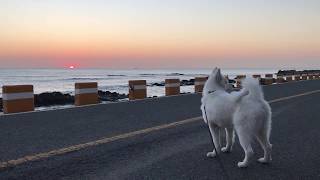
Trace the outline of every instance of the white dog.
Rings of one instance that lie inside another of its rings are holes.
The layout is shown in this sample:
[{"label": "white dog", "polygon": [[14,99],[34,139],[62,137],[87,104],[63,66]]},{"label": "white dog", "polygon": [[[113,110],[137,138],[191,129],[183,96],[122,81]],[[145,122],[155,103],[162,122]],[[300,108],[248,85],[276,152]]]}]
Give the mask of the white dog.
[{"label": "white dog", "polygon": [[[264,151],[264,157],[257,160],[262,163],[267,163],[271,161],[271,154],[272,146],[269,141],[271,126],[271,109],[268,103],[264,99],[263,93],[258,81],[258,80],[251,78],[246,78],[242,83],[243,88],[241,91],[229,93],[226,90],[227,81],[222,75],[219,68],[215,68],[210,76],[204,86],[201,109],[202,111],[204,121],[208,124],[216,150],[207,153],[207,157],[214,157],[216,153],[225,152],[231,152],[234,139],[234,129],[239,138],[239,141],[245,153],[245,157],[243,161],[238,163],[238,167],[247,167],[253,156],[253,150],[251,144],[255,138],[259,142]],[[220,130],[222,130],[225,129],[226,135],[226,146],[221,149],[220,138]]]}]

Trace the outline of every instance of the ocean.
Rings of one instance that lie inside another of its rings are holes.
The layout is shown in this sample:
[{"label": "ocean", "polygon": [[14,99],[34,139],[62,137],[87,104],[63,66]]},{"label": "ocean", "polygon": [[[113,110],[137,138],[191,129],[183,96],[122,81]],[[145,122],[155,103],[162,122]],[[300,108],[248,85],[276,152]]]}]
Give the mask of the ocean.
[{"label": "ocean", "polygon": [[[4,85],[13,85],[30,84],[34,85],[34,90],[36,94],[44,92],[49,92],[58,91],[66,93],[74,94],[74,82],[98,82],[99,88],[101,90],[128,94],[128,80],[147,80],[147,84],[163,82],[166,78],[178,78],[181,80],[188,80],[198,76],[204,76],[210,74],[211,69],[138,69],[122,70],[100,69],[0,69],[0,83],[1,87]],[[222,69],[222,73],[229,76],[229,78],[233,78],[237,75],[244,74],[248,75],[259,74],[276,73],[279,69]],[[148,96],[164,96],[164,87],[152,86],[148,86],[147,90]],[[180,91],[185,93],[194,91],[194,86],[183,86]],[[0,95],[2,94],[2,89]]]}]

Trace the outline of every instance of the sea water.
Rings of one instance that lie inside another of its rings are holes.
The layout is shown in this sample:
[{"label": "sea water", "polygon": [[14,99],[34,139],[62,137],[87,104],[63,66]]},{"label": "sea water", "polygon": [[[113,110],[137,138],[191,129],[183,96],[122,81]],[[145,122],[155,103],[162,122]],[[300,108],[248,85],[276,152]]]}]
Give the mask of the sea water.
[{"label": "sea water", "polygon": [[[16,85],[29,84],[33,85],[35,94],[38,94],[44,92],[51,92],[56,91],[73,94],[74,92],[74,82],[98,82],[99,90],[123,93],[128,93],[128,80],[146,80],[148,84],[164,82],[165,79],[174,78],[178,78],[181,80],[189,80],[199,76],[208,76],[213,69],[134,69],[124,70],[102,69],[0,69],[0,86],[7,85]],[[246,75],[259,74],[276,73],[278,69],[245,69],[222,69],[222,73],[229,76],[229,78],[233,78],[237,75],[246,74]],[[164,87],[154,86],[148,86],[147,90],[148,96],[163,96],[165,92]],[[195,91],[193,86],[181,86],[181,92],[186,93]],[[1,89],[0,96],[1,96]]]}]

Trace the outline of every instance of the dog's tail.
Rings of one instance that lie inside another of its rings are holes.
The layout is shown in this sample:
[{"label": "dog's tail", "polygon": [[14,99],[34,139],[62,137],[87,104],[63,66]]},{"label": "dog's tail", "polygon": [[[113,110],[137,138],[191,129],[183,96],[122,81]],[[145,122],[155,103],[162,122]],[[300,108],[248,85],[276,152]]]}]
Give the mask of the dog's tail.
[{"label": "dog's tail", "polygon": [[242,89],[238,95],[236,97],[235,101],[237,102],[241,101],[243,97],[247,96],[249,93],[249,91],[245,89]]},{"label": "dog's tail", "polygon": [[242,82],[242,86],[243,84],[244,91],[249,91],[249,93],[248,97],[251,97],[255,99],[263,99],[264,97],[262,89],[260,84],[259,83],[258,79],[253,78],[249,77],[247,78],[245,78]]}]

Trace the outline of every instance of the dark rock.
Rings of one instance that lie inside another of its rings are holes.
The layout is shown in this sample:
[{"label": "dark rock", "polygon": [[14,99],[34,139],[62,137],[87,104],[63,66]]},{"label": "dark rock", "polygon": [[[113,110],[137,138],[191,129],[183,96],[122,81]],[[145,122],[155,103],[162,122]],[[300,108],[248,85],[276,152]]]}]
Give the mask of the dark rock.
[{"label": "dark rock", "polygon": [[320,73],[320,70],[305,70],[301,71],[291,70],[279,70],[277,74],[278,75],[280,76],[293,75],[309,74]]},{"label": "dark rock", "polygon": [[187,94],[191,94],[191,92],[181,92],[180,94],[182,95]]},{"label": "dark rock", "polygon": [[60,92],[47,92],[43,93],[34,95],[35,105],[36,107],[45,106],[60,105],[73,104],[74,102],[74,96],[73,96],[69,94],[64,94]]},{"label": "dark rock", "polygon": [[[36,108],[37,107],[46,106],[61,105],[74,104],[74,96],[73,96],[69,94],[68,93],[64,94],[60,92],[44,92],[46,93],[36,94],[34,96],[34,100]],[[120,94],[115,92],[105,91],[98,91],[98,95],[100,100],[103,101],[116,101],[122,99],[128,98],[128,95],[124,94]],[[0,112],[2,112],[2,100],[0,97]]]},{"label": "dark rock", "polygon": [[165,86],[165,82],[161,82],[159,83],[152,83],[151,86]]},{"label": "dark rock", "polygon": [[284,71],[280,70],[279,70],[277,74],[277,75],[282,76],[288,75],[292,75],[296,74],[296,70],[282,70]]},{"label": "dark rock", "polygon": [[194,85],[194,79],[189,79],[191,80],[182,80],[180,83],[181,86],[185,86]]},{"label": "dark rock", "polygon": [[[180,82],[180,86],[187,86],[194,85],[194,79],[189,79],[191,80],[181,80]],[[160,87],[165,86],[165,82],[156,82],[158,83],[153,83],[149,86],[159,86]]]},{"label": "dark rock", "polygon": [[103,91],[99,90],[98,93],[99,99],[102,101],[116,101],[121,99],[125,99],[128,98],[128,95],[124,94],[116,93],[118,92]]}]

